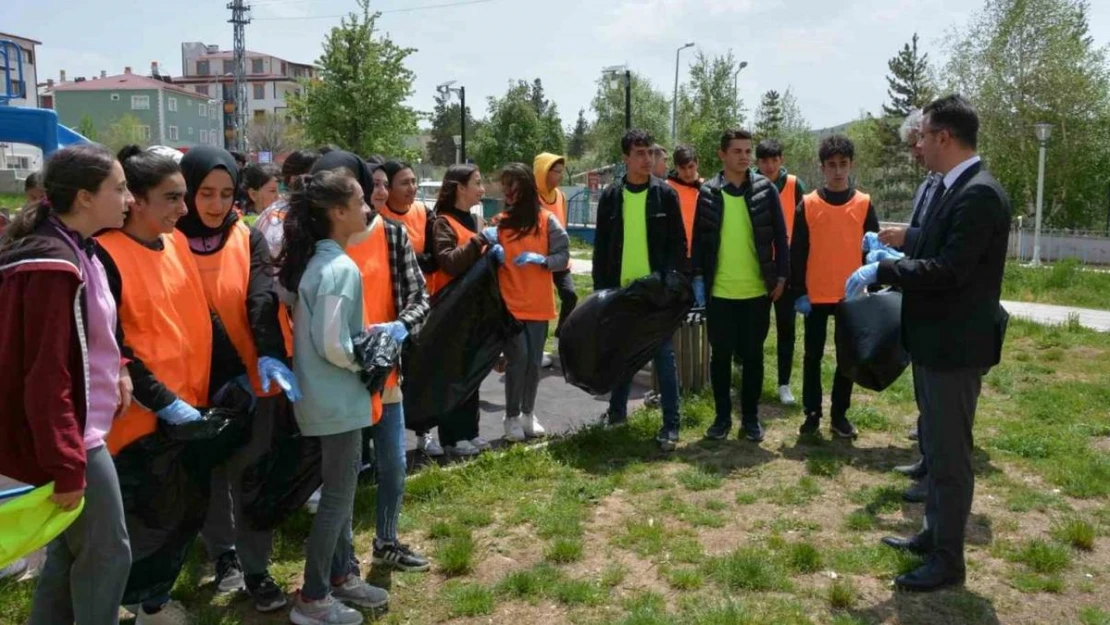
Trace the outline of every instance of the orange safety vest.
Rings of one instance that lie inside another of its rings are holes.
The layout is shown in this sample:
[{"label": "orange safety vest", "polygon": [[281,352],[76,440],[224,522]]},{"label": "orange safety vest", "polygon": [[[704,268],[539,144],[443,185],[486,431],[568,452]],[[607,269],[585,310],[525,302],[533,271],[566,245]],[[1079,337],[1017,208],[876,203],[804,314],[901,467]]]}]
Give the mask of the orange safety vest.
[{"label": "orange safety vest", "polygon": [[500,290],[507,307],[514,317],[521,321],[545,321],[557,318],[551,272],[533,263],[517,267],[513,261],[522,253],[532,252],[548,256],[548,220],[553,214],[545,209],[541,209],[538,216],[538,230],[534,233],[516,239],[516,234],[503,229],[499,235],[505,254],[505,261],[498,270]]},{"label": "orange safety vest", "polygon": [[[469,230],[453,216],[444,213],[442,215],[447,221],[456,235],[457,241],[457,247],[461,247],[469,243],[477,234]],[[429,286],[429,293],[434,295],[434,292],[442,289],[456,278],[441,268],[433,276],[434,291]]]},{"label": "orange safety vest", "polygon": [[[398,213],[394,211],[387,205],[381,214],[385,217],[402,224],[405,228],[416,254],[424,254],[427,246],[426,235],[427,217],[427,208],[421,201],[415,201],[409,208],[406,213]],[[430,293],[435,293],[435,274],[425,274],[426,290]]]},{"label": "orange safety vest", "polygon": [[553,202],[549,203],[541,196],[538,197],[542,208],[547,210],[554,214],[558,220],[561,226],[565,229],[567,225],[567,213],[566,198],[559,188],[555,188],[555,198]]},{"label": "orange safety vest", "polygon": [[[365,239],[347,248],[346,252],[359,268],[362,277],[363,291],[364,322],[366,326],[397,321],[397,313],[392,290],[392,276],[389,259],[388,243],[386,239],[384,223],[378,223]],[[372,408],[371,423],[375,424],[380,420],[382,413],[382,399],[379,393],[372,396]],[[398,373],[395,368],[386,381],[386,387],[397,387],[399,383]]]},{"label": "orange safety vest", "polygon": [[246,305],[250,275],[250,232],[247,226],[241,222],[237,222],[228,233],[226,242],[222,248],[214,253],[204,255],[193,253],[200,276],[209,308],[215,311],[224,325],[229,337],[245,367],[253,389],[257,397],[267,397],[279,394],[281,389],[272,384],[268,393],[263,392],[257,368],[258,354],[248,318]]},{"label": "orange safety vest", "polygon": [[847,204],[839,206],[830,205],[814,190],[803,197],[806,224],[809,232],[809,250],[806,281],[807,292],[813,304],[835,304],[844,298],[846,281],[862,264],[861,242],[864,234],[864,226],[870,204],[870,196],[857,190]]},{"label": "orange safety vest", "polygon": [[[213,341],[211,319],[200,276],[184,235],[178,231],[161,237],[165,248],[157,252],[137,242],[121,231],[115,229],[96,238],[113,260],[119,272],[122,287],[119,317],[128,345],[155,377],[181,400],[196,407],[207,405]],[[110,453],[114,455],[130,443],[156,430],[156,415],[133,401],[128,411],[114,421],[106,441]]]},{"label": "orange safety vest", "polygon": [[681,212],[686,235],[687,253],[689,259],[692,255],[692,240],[698,197],[700,193],[700,189],[668,179],[667,182],[677,193],[679,197]]},{"label": "orange safety vest", "polygon": [[797,177],[791,174],[787,174],[785,183],[780,194],[780,201],[786,226],[788,241],[792,238],[792,234],[797,205],[798,201],[796,196],[797,190]]}]

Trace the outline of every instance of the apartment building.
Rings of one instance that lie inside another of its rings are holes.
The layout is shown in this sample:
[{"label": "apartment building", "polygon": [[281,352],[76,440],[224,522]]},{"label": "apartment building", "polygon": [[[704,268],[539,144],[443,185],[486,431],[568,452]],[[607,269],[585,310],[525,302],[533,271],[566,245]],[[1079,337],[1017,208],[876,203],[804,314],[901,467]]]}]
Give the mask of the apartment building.
[{"label": "apartment building", "polygon": [[[283,115],[287,108],[287,100],[291,94],[300,94],[301,86],[298,81],[315,77],[318,71],[314,65],[294,62],[269,54],[248,50],[246,54],[247,112],[248,120],[268,115]],[[173,78],[174,83],[201,95],[219,99],[223,93],[223,85],[232,83],[234,74],[234,52],[227,50],[219,50],[218,46],[194,42],[182,43],[182,60],[183,76]]]}]

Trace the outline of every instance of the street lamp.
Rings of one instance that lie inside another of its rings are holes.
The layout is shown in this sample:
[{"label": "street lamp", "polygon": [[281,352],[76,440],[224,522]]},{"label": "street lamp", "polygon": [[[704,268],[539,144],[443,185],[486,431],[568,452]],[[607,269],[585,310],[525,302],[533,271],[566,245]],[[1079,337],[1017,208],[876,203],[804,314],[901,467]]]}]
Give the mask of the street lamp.
[{"label": "street lamp", "polygon": [[748,61],[742,61],[739,65],[737,70],[734,73],[734,101],[739,102],[738,81],[738,77],[742,70],[748,66]]},{"label": "street lamp", "polygon": [[690,42],[681,47],[676,50],[675,76],[672,109],[671,132],[671,145],[672,149],[677,146],[677,94],[679,78],[679,62],[681,51],[695,46],[694,42]]},{"label": "street lamp", "polygon": [[1046,144],[1051,135],[1052,126],[1047,123],[1039,123],[1034,125],[1035,136],[1039,142],[1039,155],[1037,189],[1034,243],[1031,266],[1040,266],[1040,248],[1043,210],[1043,199],[1045,168]]},{"label": "street lamp", "polygon": [[625,129],[630,130],[632,125],[631,120],[631,72],[626,65],[603,67],[603,74],[609,78],[611,87],[617,86],[621,71],[624,75],[625,89]]},{"label": "street lamp", "polygon": [[461,133],[457,142],[456,159],[458,163],[466,162],[466,111],[465,86],[454,87],[457,81],[449,81],[439,85],[436,88],[439,93],[447,98],[453,92],[458,93],[460,100],[460,123]]},{"label": "street lamp", "polygon": [[463,144],[463,139],[462,135],[454,135],[453,140],[456,150],[456,156],[455,163],[458,164],[462,163],[461,156],[461,151]]}]

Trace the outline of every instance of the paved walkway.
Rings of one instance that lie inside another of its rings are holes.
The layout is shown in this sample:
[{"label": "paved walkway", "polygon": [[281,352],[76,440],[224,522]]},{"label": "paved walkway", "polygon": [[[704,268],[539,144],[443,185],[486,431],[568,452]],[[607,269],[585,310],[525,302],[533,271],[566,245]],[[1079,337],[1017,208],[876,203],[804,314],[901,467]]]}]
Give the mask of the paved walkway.
[{"label": "paved walkway", "polygon": [[1098,331],[1110,332],[1110,311],[1032,303],[1003,301],[1002,304],[1012,316],[1027,319],[1038,323],[1055,325],[1068,323],[1070,317],[1076,316],[1082,326]]}]

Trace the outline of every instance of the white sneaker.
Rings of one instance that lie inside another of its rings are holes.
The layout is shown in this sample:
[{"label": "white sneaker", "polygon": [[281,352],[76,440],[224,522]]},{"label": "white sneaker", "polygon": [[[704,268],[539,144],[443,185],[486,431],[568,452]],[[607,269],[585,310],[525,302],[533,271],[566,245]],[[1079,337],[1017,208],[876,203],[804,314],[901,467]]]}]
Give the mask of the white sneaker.
[{"label": "white sneaker", "polygon": [[330,595],[321,600],[310,602],[303,600],[298,593],[289,617],[290,621],[296,625],[360,625],[363,621],[363,616],[357,611],[345,605]]},{"label": "white sneaker", "polygon": [[553,366],[553,358],[551,354],[545,352],[542,357],[541,362],[541,368],[547,369]]},{"label": "white sneaker", "polygon": [[435,439],[432,433],[429,431],[417,437],[417,450],[425,454],[430,457],[439,457],[444,455],[444,450]]},{"label": "white sneaker", "polygon": [[371,585],[366,582],[358,575],[350,575],[341,586],[332,586],[332,596],[345,603],[371,609],[381,608],[387,605],[389,601],[389,595],[386,590]]},{"label": "white sneaker", "polygon": [[323,489],[319,488],[314,491],[305,504],[306,510],[311,514],[316,515],[320,502]]},{"label": "white sneaker", "polygon": [[785,385],[779,387],[779,394],[780,402],[784,405],[795,405],[796,400],[789,386]]},{"label": "white sneaker", "polygon": [[529,415],[524,415],[521,419],[523,432],[526,437],[531,438],[541,438],[546,436],[546,431],[533,413]]},{"label": "white sneaker", "polygon": [[526,439],[525,432],[521,423],[521,417],[507,417],[503,420],[505,435],[505,439],[511,442],[517,443],[522,442]]},{"label": "white sneaker", "polygon": [[481,450],[476,447],[469,441],[464,440],[459,442],[454,446],[446,446],[445,451],[452,456],[465,457],[476,456],[480,454]]},{"label": "white sneaker", "polygon": [[182,604],[172,600],[163,606],[161,610],[153,614],[148,614],[140,607],[137,614],[135,625],[187,625],[188,621],[188,613]]},{"label": "white sneaker", "polygon": [[470,443],[475,447],[481,451],[486,451],[491,449],[492,447],[490,443],[480,436],[473,438]]}]

